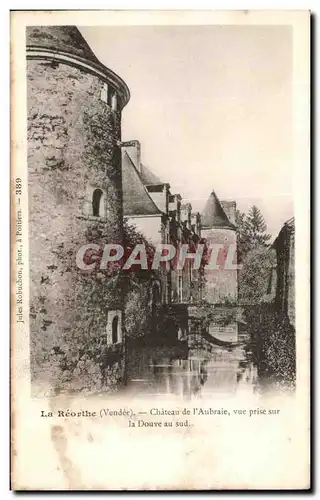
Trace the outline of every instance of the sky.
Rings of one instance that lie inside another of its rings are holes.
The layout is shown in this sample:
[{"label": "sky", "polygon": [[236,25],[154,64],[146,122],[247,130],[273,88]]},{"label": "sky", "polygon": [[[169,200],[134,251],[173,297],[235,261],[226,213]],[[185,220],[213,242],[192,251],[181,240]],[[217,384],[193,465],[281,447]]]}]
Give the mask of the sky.
[{"label": "sky", "polygon": [[122,114],[122,140],[140,139],[142,150],[142,162],[164,181],[170,183],[172,193],[180,193],[185,202],[191,202],[194,211],[202,211],[212,189],[221,200],[236,200],[238,209],[247,212],[251,205],[256,204],[263,213],[270,233],[275,238],[284,222],[293,216],[292,117],[292,34],[290,26],[207,26],[108,26],[80,27],[81,32],[100,61],[124,79],[130,89],[131,97]]}]

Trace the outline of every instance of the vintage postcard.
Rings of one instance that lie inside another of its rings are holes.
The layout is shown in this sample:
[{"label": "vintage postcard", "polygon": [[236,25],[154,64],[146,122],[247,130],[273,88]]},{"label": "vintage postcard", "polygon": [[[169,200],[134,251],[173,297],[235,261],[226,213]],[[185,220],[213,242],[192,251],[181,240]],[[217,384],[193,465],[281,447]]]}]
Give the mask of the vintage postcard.
[{"label": "vintage postcard", "polygon": [[11,485],[14,490],[304,490],[310,489],[309,214],[309,121],[310,16],[309,11],[109,11],[16,11],[11,13],[11,153],[11,394],[12,436]]}]

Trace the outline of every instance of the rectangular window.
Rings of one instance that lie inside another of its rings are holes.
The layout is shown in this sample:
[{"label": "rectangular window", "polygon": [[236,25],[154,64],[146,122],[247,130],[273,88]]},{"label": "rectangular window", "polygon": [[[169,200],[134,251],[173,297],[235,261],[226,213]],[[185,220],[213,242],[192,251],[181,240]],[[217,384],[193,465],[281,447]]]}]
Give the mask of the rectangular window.
[{"label": "rectangular window", "polygon": [[118,310],[108,310],[108,319],[106,331],[107,335],[107,339],[108,345],[121,343],[123,339],[122,338],[122,311]]},{"label": "rectangular window", "polygon": [[101,96],[100,96],[102,101],[108,104],[108,85],[106,84],[104,84],[102,89],[101,90]]},{"label": "rectangular window", "polygon": [[108,96],[107,103],[111,108],[112,106],[112,100],[113,92],[111,88],[109,88],[108,91]]},{"label": "rectangular window", "polygon": [[116,111],[117,109],[117,97],[116,93],[113,93],[112,95],[111,104],[112,110]]}]

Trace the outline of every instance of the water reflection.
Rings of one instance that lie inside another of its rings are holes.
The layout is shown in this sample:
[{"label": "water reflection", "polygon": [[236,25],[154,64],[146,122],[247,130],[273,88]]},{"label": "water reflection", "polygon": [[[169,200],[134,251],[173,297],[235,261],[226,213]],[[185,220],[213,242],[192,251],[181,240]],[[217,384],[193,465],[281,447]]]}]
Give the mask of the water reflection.
[{"label": "water reflection", "polygon": [[128,390],[136,396],[169,397],[180,397],[186,399],[211,396],[218,393],[231,396],[244,391],[252,393],[256,391],[257,383],[257,369],[252,359],[250,349],[245,345],[229,348],[217,346],[210,346],[210,352],[202,350],[184,350],[179,347],[132,347],[128,349],[127,358],[127,380]]}]

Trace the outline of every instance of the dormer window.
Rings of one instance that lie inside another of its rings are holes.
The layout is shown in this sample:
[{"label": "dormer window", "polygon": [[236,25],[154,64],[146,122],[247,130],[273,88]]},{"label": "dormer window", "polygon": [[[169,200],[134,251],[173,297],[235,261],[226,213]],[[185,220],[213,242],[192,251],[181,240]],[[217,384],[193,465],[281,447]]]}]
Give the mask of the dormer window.
[{"label": "dormer window", "polygon": [[101,189],[96,189],[93,191],[92,202],[92,212],[93,216],[101,216],[101,215],[103,211],[102,203],[103,193]]}]

